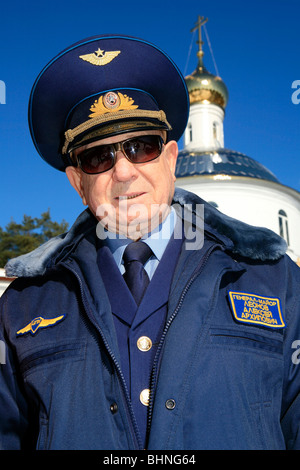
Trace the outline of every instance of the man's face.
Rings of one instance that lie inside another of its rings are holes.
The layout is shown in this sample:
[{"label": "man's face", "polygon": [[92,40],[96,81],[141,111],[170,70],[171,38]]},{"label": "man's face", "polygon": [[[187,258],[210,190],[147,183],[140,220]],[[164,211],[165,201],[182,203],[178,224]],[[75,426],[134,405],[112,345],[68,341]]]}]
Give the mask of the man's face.
[{"label": "man's face", "polygon": [[[156,159],[146,163],[132,164],[120,150],[116,152],[116,162],[113,168],[103,173],[92,175],[85,174],[80,168],[67,167],[66,172],[69,181],[79,194],[83,202],[101,222],[110,231],[124,234],[130,238],[136,239],[153,229],[166,217],[174,193],[175,169],[178,152],[176,141],[170,141],[163,147],[161,155]],[[85,149],[99,145],[119,142],[136,136],[149,134],[149,131],[128,133],[101,140],[87,145],[76,150],[77,155]],[[161,131],[151,131],[151,135],[156,134],[163,136]]]}]

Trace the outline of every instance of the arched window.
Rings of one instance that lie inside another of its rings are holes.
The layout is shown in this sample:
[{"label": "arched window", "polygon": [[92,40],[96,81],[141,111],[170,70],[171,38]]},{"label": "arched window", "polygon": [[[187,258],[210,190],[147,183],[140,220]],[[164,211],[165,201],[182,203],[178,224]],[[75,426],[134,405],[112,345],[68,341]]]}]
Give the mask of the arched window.
[{"label": "arched window", "polygon": [[214,140],[218,140],[218,124],[217,122],[213,122],[213,138]]},{"label": "arched window", "polygon": [[192,125],[190,122],[188,125],[189,139],[189,141],[192,142],[193,140],[193,134]]},{"label": "arched window", "polygon": [[279,233],[282,238],[287,242],[288,246],[290,245],[289,236],[288,218],[286,212],[283,210],[279,210],[278,214],[279,226]]}]

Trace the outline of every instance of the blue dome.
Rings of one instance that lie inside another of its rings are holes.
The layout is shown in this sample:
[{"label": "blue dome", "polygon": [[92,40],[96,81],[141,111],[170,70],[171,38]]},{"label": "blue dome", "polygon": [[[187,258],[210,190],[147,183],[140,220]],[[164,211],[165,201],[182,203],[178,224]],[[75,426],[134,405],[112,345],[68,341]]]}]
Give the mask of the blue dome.
[{"label": "blue dome", "polygon": [[261,164],[249,157],[241,153],[227,149],[221,148],[220,149],[204,151],[188,151],[184,150],[179,152],[176,169],[176,178],[200,175],[216,175],[220,174],[224,175],[243,177],[247,177],[266,180],[280,183],[273,173]]}]

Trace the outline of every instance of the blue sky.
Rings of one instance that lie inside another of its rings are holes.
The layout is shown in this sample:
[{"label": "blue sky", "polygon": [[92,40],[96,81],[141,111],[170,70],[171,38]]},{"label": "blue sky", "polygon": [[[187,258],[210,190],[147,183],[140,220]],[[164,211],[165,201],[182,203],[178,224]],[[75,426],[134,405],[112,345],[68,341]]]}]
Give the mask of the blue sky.
[{"label": "blue sky", "polygon": [[[229,89],[229,99],[224,123],[225,147],[241,152],[259,161],[271,170],[283,184],[300,191],[300,105],[293,104],[291,97],[293,93],[292,84],[295,80],[300,80],[299,34],[300,0],[254,0],[247,2],[236,0],[215,0],[211,2],[196,0],[183,1],[165,0],[146,2],[135,0],[93,1],[86,2],[74,0],[12,1],[2,2],[0,16],[0,80],[6,84],[6,103],[0,105],[1,176],[0,193],[1,206],[0,226],[4,227],[12,218],[18,222],[22,220],[24,214],[36,217],[49,208],[53,220],[60,221],[64,219],[71,225],[84,206],[63,173],[54,170],[39,157],[31,141],[27,121],[27,110],[29,94],[35,78],[50,59],[67,46],[81,39],[97,34],[116,33],[129,34],[153,42],[170,55],[184,74],[190,74],[196,67],[196,36],[190,32],[199,15],[209,18],[206,27],[219,73]],[[204,62],[208,70],[215,74],[214,63],[204,35]]]}]

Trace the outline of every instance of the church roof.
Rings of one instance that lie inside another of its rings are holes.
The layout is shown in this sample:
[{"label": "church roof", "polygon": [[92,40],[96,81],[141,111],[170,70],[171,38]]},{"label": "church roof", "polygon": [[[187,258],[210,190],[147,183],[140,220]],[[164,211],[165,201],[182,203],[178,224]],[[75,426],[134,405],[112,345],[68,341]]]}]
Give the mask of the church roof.
[{"label": "church roof", "polygon": [[176,169],[176,178],[194,176],[198,175],[202,176],[207,175],[217,175],[219,174],[232,176],[256,178],[275,182],[280,184],[280,182],[273,173],[264,166],[255,160],[239,152],[223,148],[214,150],[200,151],[196,150],[192,151],[183,150],[179,152]]}]

